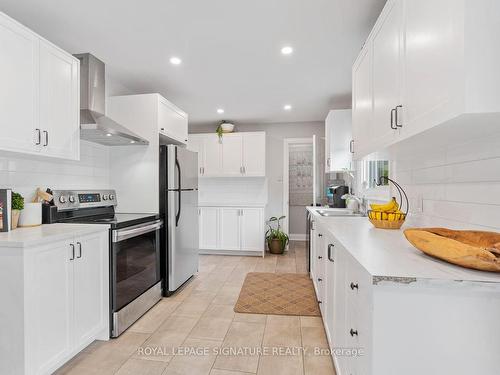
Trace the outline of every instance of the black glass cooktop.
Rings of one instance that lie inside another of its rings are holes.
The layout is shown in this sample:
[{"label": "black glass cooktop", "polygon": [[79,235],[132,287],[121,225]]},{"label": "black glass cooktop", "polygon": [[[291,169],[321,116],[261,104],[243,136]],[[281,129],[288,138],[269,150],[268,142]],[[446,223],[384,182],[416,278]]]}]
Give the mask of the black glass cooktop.
[{"label": "black glass cooktop", "polygon": [[115,214],[103,215],[89,216],[74,218],[68,218],[62,222],[67,222],[87,224],[105,224],[109,225],[114,229],[131,226],[142,223],[156,220],[160,218],[159,214],[143,213],[113,213]]}]

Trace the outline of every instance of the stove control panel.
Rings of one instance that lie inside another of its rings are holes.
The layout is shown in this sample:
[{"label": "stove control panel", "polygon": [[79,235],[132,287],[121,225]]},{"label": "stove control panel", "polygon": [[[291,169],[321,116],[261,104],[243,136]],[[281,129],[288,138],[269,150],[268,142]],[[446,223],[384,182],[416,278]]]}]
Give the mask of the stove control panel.
[{"label": "stove control panel", "polygon": [[114,190],[53,190],[54,204],[58,209],[59,211],[81,209],[79,208],[103,207],[116,206],[117,204],[116,194]]}]

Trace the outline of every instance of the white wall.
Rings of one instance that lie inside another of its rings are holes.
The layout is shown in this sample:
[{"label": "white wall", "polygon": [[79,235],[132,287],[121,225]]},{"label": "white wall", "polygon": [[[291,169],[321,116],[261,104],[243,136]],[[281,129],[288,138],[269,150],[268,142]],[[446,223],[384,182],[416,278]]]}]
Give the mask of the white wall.
[{"label": "white wall", "polygon": [[69,161],[38,156],[33,156],[14,153],[0,152],[0,188],[10,188],[22,194],[27,200],[31,199],[37,187],[44,189],[48,188],[57,189],[109,189],[109,152],[107,147],[81,140],[81,161]]},{"label": "white wall", "polygon": [[402,150],[396,150],[391,154],[392,164],[391,176],[403,186],[410,198],[411,212],[422,215],[430,219],[433,225],[447,225],[451,223],[454,227],[467,229],[476,228],[488,230],[500,230],[500,129],[498,134],[485,136],[478,134],[476,138],[459,145],[436,148],[410,141],[403,147],[411,150],[407,156]]},{"label": "white wall", "polygon": [[[312,137],[314,134],[318,136],[324,137],[324,122],[299,122],[295,123],[279,123],[257,124],[246,124],[236,125],[236,131],[266,131],[266,175],[268,183],[268,204],[266,208],[266,217],[275,216],[281,216],[283,209],[283,142],[284,138],[299,138]],[[214,132],[216,126],[211,127],[203,126],[190,126],[189,133],[201,133]]]}]

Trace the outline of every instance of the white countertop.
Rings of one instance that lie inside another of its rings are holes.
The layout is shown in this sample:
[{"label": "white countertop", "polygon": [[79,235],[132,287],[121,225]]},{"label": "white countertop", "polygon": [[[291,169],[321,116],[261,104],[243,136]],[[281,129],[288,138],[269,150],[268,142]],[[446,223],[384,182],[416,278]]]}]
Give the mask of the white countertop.
[{"label": "white countertop", "polygon": [[500,283],[500,274],[466,269],[434,258],[427,255],[412,246],[406,239],[403,233],[404,228],[430,226],[419,218],[409,218],[400,230],[387,230],[375,228],[366,217],[323,217],[315,211],[320,207],[308,207],[307,209],[312,212],[316,220],[329,231],[354,258],[374,277],[393,277],[455,281],[467,281]]},{"label": "white countertop", "polygon": [[109,226],[100,224],[63,224],[58,223],[54,224],[44,224],[39,226],[18,228],[9,232],[4,232],[0,233],[0,248],[25,247],[37,246],[52,242],[66,239],[71,237],[84,235],[109,230]]}]

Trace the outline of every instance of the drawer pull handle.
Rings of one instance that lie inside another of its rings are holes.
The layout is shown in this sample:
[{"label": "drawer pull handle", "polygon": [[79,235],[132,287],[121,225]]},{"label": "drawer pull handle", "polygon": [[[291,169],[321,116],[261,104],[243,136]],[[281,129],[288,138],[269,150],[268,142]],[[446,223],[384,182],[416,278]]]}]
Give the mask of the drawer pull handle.
[{"label": "drawer pull handle", "polygon": [[322,301],[320,300],[318,300],[318,304],[322,304]]},{"label": "drawer pull handle", "polygon": [[317,278],[318,282],[322,282],[323,281],[322,278],[318,278],[318,280]]},{"label": "drawer pull handle", "polygon": [[359,290],[359,287],[358,283],[355,284],[351,282],[350,287],[352,290],[357,289]]},{"label": "drawer pull handle", "polygon": [[318,259],[322,259],[323,257],[322,256],[318,256]]},{"label": "drawer pull handle", "polygon": [[351,328],[350,330],[350,334],[352,337],[357,336],[358,336],[358,331]]},{"label": "drawer pull handle", "polygon": [[318,235],[318,237],[322,237],[323,236],[320,232]]}]

